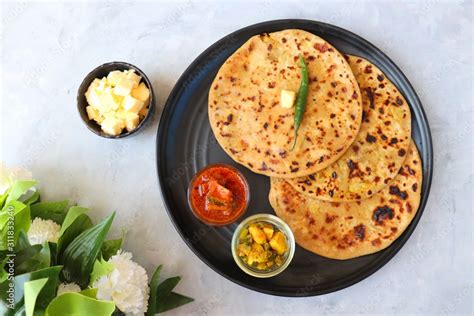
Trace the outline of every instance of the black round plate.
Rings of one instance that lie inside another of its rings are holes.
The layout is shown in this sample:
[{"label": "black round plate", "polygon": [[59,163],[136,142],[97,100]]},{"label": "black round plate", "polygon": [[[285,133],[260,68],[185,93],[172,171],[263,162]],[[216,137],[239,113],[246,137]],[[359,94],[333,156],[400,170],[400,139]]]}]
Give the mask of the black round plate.
[{"label": "black round plate", "polygon": [[[290,19],[265,22],[241,29],[221,39],[206,50],[191,64],[178,81],[170,95],[163,111],[157,136],[157,161],[158,175],[164,202],[169,215],[179,233],[196,255],[214,270],[230,280],[245,287],[264,293],[285,296],[310,296],[328,293],[347,287],[369,276],[389,261],[405,243],[417,225],[427,201],[432,175],[433,159],[431,135],[426,117],[419,99],[409,82],[402,72],[384,53],[364,39],[348,31],[335,26],[315,21]],[[265,279],[258,279],[245,274],[234,262],[230,247],[232,234],[238,223],[220,228],[210,227],[197,220],[188,207],[186,193],[189,181],[198,170],[212,163],[226,163],[235,166],[248,178],[252,197],[247,213],[243,217],[262,212],[274,213],[268,201],[269,185],[269,178],[254,173],[242,166],[235,163],[219,146],[211,130],[208,119],[207,105],[209,88],[217,72],[225,60],[246,41],[254,35],[266,32],[272,32],[291,28],[302,29],[313,33],[327,40],[342,52],[361,56],[369,60],[379,67],[404,95],[410,106],[413,119],[412,124],[413,134],[423,162],[423,181],[420,207],[413,221],[402,235],[389,247],[377,253],[349,260],[341,261],[324,258],[297,247],[293,261],[285,271],[276,277]]]}]

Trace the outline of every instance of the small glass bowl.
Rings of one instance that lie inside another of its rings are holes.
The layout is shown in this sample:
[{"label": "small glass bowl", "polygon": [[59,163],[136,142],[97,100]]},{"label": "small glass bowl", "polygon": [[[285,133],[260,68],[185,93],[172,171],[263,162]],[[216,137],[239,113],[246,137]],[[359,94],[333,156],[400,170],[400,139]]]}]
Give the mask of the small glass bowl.
[{"label": "small glass bowl", "polygon": [[[243,174],[236,168],[230,165],[219,163],[209,165],[201,169],[194,175],[189,183],[187,193],[188,204],[194,216],[202,222],[208,225],[215,226],[223,226],[228,225],[234,222],[240,218],[247,210],[249,204],[250,198],[250,193],[249,186],[247,180]],[[208,170],[215,167],[221,167],[229,169],[236,173],[243,182],[246,194],[246,200],[245,205],[241,212],[226,221],[219,222],[211,221],[201,217],[195,209],[193,204],[191,200],[191,195],[193,188],[194,183],[198,177]]]},{"label": "small glass bowl", "polygon": [[[246,273],[257,278],[267,278],[275,276],[279,274],[285,270],[291,262],[293,258],[295,250],[295,241],[294,236],[289,226],[282,220],[274,215],[266,214],[257,214],[247,218],[239,224],[234,232],[231,244],[233,257],[238,266]],[[238,255],[237,250],[239,243],[239,236],[242,229],[255,222],[266,222],[276,226],[279,230],[285,234],[287,241],[288,248],[284,263],[276,269],[267,271],[259,270],[246,264]]]}]

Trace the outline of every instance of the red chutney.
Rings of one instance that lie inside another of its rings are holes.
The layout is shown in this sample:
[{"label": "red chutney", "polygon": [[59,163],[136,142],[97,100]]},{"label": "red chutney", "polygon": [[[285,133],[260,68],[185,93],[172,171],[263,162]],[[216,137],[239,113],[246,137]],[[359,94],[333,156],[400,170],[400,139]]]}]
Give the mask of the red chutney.
[{"label": "red chutney", "polygon": [[244,213],[247,207],[249,197],[248,190],[248,186],[245,180],[238,170],[230,166],[220,164],[208,166],[197,173],[191,182],[188,192],[188,197],[190,206],[196,216],[206,223],[213,225],[225,225],[234,221]]}]

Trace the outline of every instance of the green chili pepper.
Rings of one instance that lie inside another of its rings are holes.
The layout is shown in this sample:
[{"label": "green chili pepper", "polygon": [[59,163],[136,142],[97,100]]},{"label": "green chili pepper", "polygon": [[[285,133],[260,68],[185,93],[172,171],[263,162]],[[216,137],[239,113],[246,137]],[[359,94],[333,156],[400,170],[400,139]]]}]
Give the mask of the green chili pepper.
[{"label": "green chili pepper", "polygon": [[296,144],[297,136],[298,131],[301,124],[306,107],[307,96],[308,92],[308,85],[309,81],[308,76],[308,69],[303,57],[300,54],[299,58],[301,69],[301,81],[296,102],[295,109],[294,121],[295,135],[293,146],[291,150],[293,150]]}]

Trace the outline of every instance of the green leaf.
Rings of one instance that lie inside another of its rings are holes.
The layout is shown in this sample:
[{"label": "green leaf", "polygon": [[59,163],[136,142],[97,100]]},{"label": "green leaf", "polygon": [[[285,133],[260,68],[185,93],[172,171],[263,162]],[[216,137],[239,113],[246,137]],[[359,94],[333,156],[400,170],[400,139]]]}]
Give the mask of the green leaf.
[{"label": "green leaf", "polygon": [[49,267],[51,264],[51,252],[48,241],[45,243],[44,243],[42,248],[40,252],[37,256],[37,258],[40,263],[40,269]]},{"label": "green leaf", "polygon": [[87,208],[76,206],[72,206],[67,213],[66,217],[65,218],[60,231],[59,234],[60,235],[74,222],[77,217],[89,211],[89,209]]},{"label": "green leaf", "polygon": [[35,280],[25,282],[24,287],[24,304],[25,306],[26,316],[32,316],[35,309],[36,300],[40,292],[48,281],[48,278],[43,278]]},{"label": "green leaf", "polygon": [[11,220],[10,215],[15,215],[22,210],[27,207],[26,205],[21,202],[17,201],[11,201],[8,203],[6,203],[0,212],[0,228],[3,229],[6,224]]},{"label": "green leaf", "polygon": [[49,305],[46,310],[45,316],[55,316],[59,315],[78,316],[87,316],[91,315],[98,316],[111,316],[115,309],[115,304],[111,301],[103,301],[95,299],[79,293],[66,293],[55,298]]},{"label": "green leaf", "polygon": [[40,253],[42,249],[42,245],[36,244],[38,245],[33,245],[25,248],[16,253],[15,258],[15,274],[22,274],[30,272],[37,270],[41,263],[35,257]]},{"label": "green leaf", "polygon": [[31,246],[31,245],[28,238],[26,233],[23,230],[19,232],[19,234],[18,239],[15,245],[15,252],[17,252],[23,249]]},{"label": "green leaf", "polygon": [[57,259],[56,261],[57,255],[57,243],[49,242],[48,241],[48,245],[50,250],[51,257],[51,261],[50,265],[53,266],[53,265],[57,265]]},{"label": "green leaf", "polygon": [[21,274],[45,268],[49,267],[51,264],[51,252],[49,243],[45,243],[44,245],[30,245],[25,233],[21,230],[15,249],[15,274]]},{"label": "green leaf", "polygon": [[146,313],[147,316],[151,316],[156,314],[157,291],[157,290],[159,283],[160,274],[161,274],[162,265],[159,265],[156,269],[151,279],[150,284],[150,295],[148,305],[148,309]]},{"label": "green leaf", "polygon": [[6,203],[13,201],[19,200],[19,198],[23,195],[31,188],[36,185],[37,185],[37,181],[31,180],[18,180],[13,182],[12,186],[11,186],[9,194],[6,200]]},{"label": "green leaf", "polygon": [[31,205],[31,215],[32,219],[39,217],[46,220],[49,219],[61,225],[62,225],[67,213],[67,208],[70,202],[66,200],[65,201],[47,202],[39,202]]},{"label": "green leaf", "polygon": [[114,255],[118,253],[116,252],[121,249],[123,241],[123,237],[118,239],[106,240],[103,244],[101,249],[102,257],[106,260],[107,260]]},{"label": "green leaf", "polygon": [[27,193],[22,197],[21,198],[22,202],[27,205],[30,205],[34,203],[39,201],[40,197],[40,195],[39,190],[38,190],[34,188],[34,189],[27,191]]},{"label": "green leaf", "polygon": [[20,232],[21,231],[28,231],[30,226],[31,220],[30,211],[30,207],[20,202],[16,201],[10,201],[5,204],[3,209],[0,213],[0,225],[1,231],[0,250],[10,249],[12,253]]},{"label": "green leaf", "polygon": [[162,313],[176,308],[194,301],[194,299],[174,292],[171,292],[166,298],[158,301],[157,304],[156,309],[156,313]]},{"label": "green leaf", "polygon": [[167,279],[160,284],[157,289],[156,313],[161,313],[178,307],[193,301],[193,299],[173,292],[172,291],[175,287],[180,281],[182,277],[173,277]]},{"label": "green leaf", "polygon": [[102,276],[107,275],[113,271],[113,266],[112,264],[107,262],[103,259],[102,258],[97,260],[94,263],[93,269],[90,278],[89,285],[92,286],[94,282]]},{"label": "green leaf", "polygon": [[114,212],[100,223],[95,226],[84,231],[69,244],[62,255],[62,261],[64,265],[62,276],[66,282],[74,282],[83,288],[88,284],[90,276],[94,263],[98,256],[103,243],[113,221],[116,212]]},{"label": "green leaf", "polygon": [[3,193],[0,197],[0,209],[3,209],[3,207],[5,203],[5,202],[8,197],[10,191],[10,187],[8,190]]},{"label": "green leaf", "polygon": [[[43,278],[47,278],[48,280],[36,299],[36,303],[35,307],[37,311],[44,311],[49,303],[56,295],[56,291],[59,281],[59,273],[62,267],[59,266],[52,267],[32,272],[20,275],[14,277],[13,281],[14,289],[14,300],[11,304],[7,299],[10,297],[7,295],[0,295],[0,315],[8,315],[21,314],[24,309],[24,285],[26,282]],[[0,284],[0,293],[9,293],[11,281],[8,279]],[[13,306],[13,309],[9,308]]]},{"label": "green leaf", "polygon": [[169,278],[163,281],[157,288],[157,297],[159,301],[160,299],[161,298],[166,297],[176,286],[180,281],[181,277],[178,276],[176,277]]},{"label": "green leaf", "polygon": [[79,214],[72,223],[68,225],[67,229],[59,236],[57,246],[57,255],[56,257],[58,262],[62,263],[62,255],[64,251],[71,242],[78,236],[85,231],[93,226],[91,219],[85,214]]},{"label": "green leaf", "polygon": [[89,288],[79,292],[79,293],[85,296],[87,296],[95,299],[97,295],[98,289],[96,288]]},{"label": "green leaf", "polygon": [[194,301],[194,299],[185,296],[172,291],[182,278],[176,277],[169,278],[164,281],[158,285],[162,266],[160,265],[155,271],[151,279],[150,286],[150,295],[148,309],[146,315],[149,316],[164,312],[178,307]]},{"label": "green leaf", "polygon": [[2,283],[7,279],[8,275],[7,271],[5,270],[5,266],[9,258],[8,257],[4,257],[0,262],[0,283]]}]

